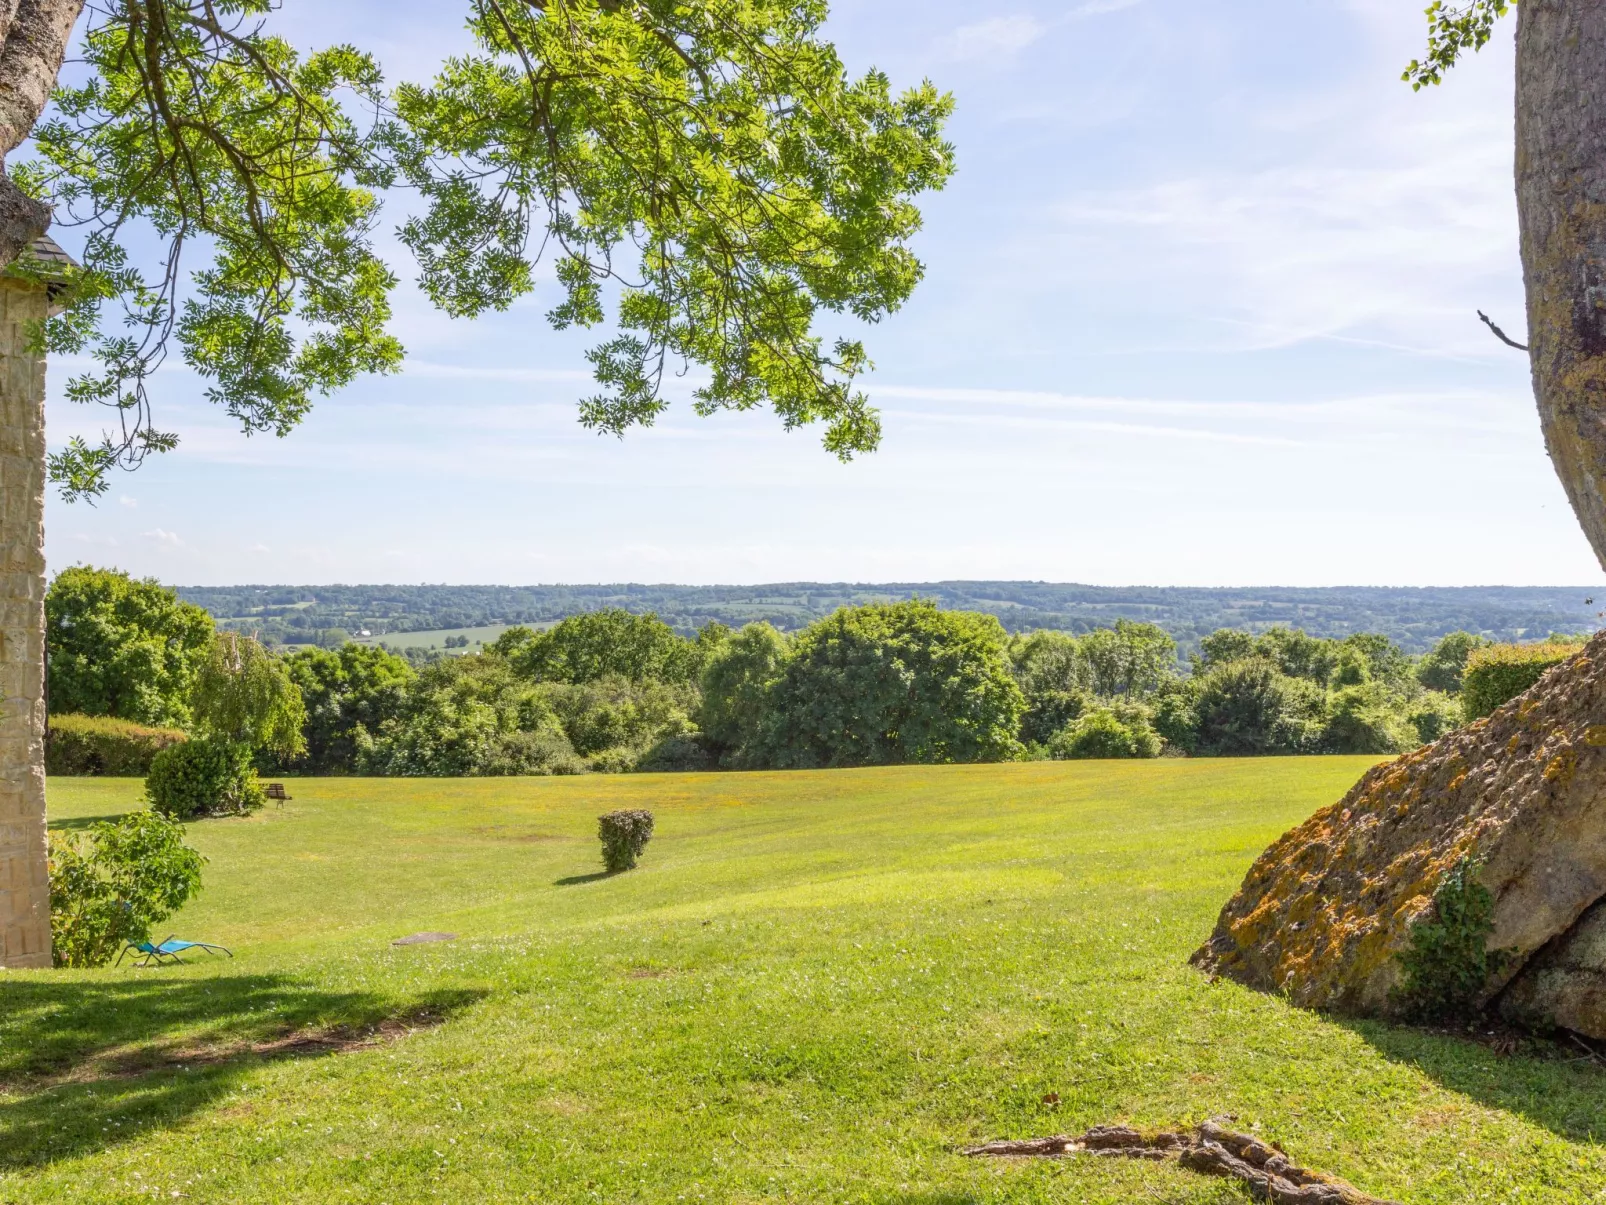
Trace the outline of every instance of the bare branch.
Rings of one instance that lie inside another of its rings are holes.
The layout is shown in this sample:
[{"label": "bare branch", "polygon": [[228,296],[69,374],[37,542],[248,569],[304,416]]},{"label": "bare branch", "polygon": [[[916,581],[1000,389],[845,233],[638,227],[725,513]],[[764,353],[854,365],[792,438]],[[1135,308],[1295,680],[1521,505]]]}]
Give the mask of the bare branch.
[{"label": "bare branch", "polygon": [[1498,339],[1510,347],[1527,353],[1530,349],[1527,344],[1518,342],[1512,339],[1482,311],[1478,310],[1477,315]]}]

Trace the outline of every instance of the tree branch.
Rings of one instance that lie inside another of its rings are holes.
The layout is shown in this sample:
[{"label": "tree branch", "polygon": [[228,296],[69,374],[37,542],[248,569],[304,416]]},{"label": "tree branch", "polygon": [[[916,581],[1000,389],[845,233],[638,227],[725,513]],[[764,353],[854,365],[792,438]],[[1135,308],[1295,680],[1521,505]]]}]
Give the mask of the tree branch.
[{"label": "tree branch", "polygon": [[1477,315],[1483,322],[1500,341],[1511,347],[1520,351],[1526,352],[1530,350],[1527,344],[1518,342],[1512,339],[1482,311],[1478,310]]}]

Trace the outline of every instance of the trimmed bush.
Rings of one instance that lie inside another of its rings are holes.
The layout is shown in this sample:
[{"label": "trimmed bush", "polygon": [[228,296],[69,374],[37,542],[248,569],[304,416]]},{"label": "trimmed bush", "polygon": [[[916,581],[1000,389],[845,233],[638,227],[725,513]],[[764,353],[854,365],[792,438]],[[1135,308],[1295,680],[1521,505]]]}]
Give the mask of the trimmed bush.
[{"label": "trimmed bush", "polygon": [[1469,655],[1463,675],[1462,704],[1468,720],[1481,718],[1531,688],[1547,670],[1571,658],[1582,650],[1583,644],[1547,641],[1533,644],[1496,644],[1473,650]]},{"label": "trimmed bush", "polygon": [[183,830],[177,823],[153,812],[143,811],[95,824],[83,836],[54,831],[50,836],[49,869],[53,958],[59,967],[95,967],[111,961],[127,944],[149,940],[151,927],[179,909],[199,887],[203,857],[183,844]]},{"label": "trimmed bush", "polygon": [[153,810],[181,822],[198,817],[246,813],[261,807],[266,799],[255,769],[250,745],[205,737],[169,747],[155,757],[145,783],[146,796]]},{"label": "trimmed bush", "polygon": [[178,729],[151,727],[113,717],[67,714],[50,716],[46,737],[46,773],[57,776],[119,776],[142,777],[148,774],[154,757],[162,750],[186,741],[186,734]]},{"label": "trimmed bush", "polygon": [[615,873],[635,868],[638,859],[652,835],[654,822],[651,812],[643,810],[619,810],[602,815],[599,819],[598,833],[603,847],[603,858],[608,872]]}]

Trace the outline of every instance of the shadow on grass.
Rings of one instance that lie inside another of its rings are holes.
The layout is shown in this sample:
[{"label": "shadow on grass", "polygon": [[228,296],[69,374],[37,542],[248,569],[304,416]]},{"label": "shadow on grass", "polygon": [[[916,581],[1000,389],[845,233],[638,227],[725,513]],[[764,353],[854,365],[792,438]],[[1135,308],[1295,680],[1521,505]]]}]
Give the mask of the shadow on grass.
[{"label": "shadow on grass", "polygon": [[583,884],[597,881],[614,877],[625,872],[604,870],[588,874],[565,877],[554,881],[553,886],[567,886]]},{"label": "shadow on grass", "polygon": [[108,821],[116,821],[127,815],[127,811],[99,815],[71,817],[67,818],[53,818],[49,820],[48,826],[50,830],[79,831],[85,830],[98,823]]},{"label": "shadow on grass", "polygon": [[1577,1142],[1606,1142],[1606,1067],[1580,1050],[1538,1040],[1525,1044],[1535,1052],[1503,1055],[1471,1039],[1372,1021],[1339,1021],[1391,1061],[1412,1066],[1445,1088],[1466,1095],[1483,1105],[1517,1114],[1563,1138]]},{"label": "shadow on grass", "polygon": [[402,1002],[369,993],[328,991],[279,975],[220,976],[209,978],[91,982],[42,978],[0,982],[0,1171],[35,1166],[104,1149],[149,1129],[173,1126],[227,1094],[242,1075],[266,1061],[295,1057],[317,1057],[369,1046],[442,1021],[484,994],[472,991],[440,991]]}]

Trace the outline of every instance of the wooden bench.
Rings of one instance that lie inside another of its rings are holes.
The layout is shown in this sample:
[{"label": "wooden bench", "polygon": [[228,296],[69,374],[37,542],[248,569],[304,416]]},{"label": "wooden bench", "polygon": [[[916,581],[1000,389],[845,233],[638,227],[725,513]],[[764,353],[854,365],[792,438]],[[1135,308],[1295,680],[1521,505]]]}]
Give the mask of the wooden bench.
[{"label": "wooden bench", "polygon": [[284,784],[275,782],[266,785],[266,798],[275,801],[277,805],[282,808],[284,802],[293,798],[287,794]]}]

